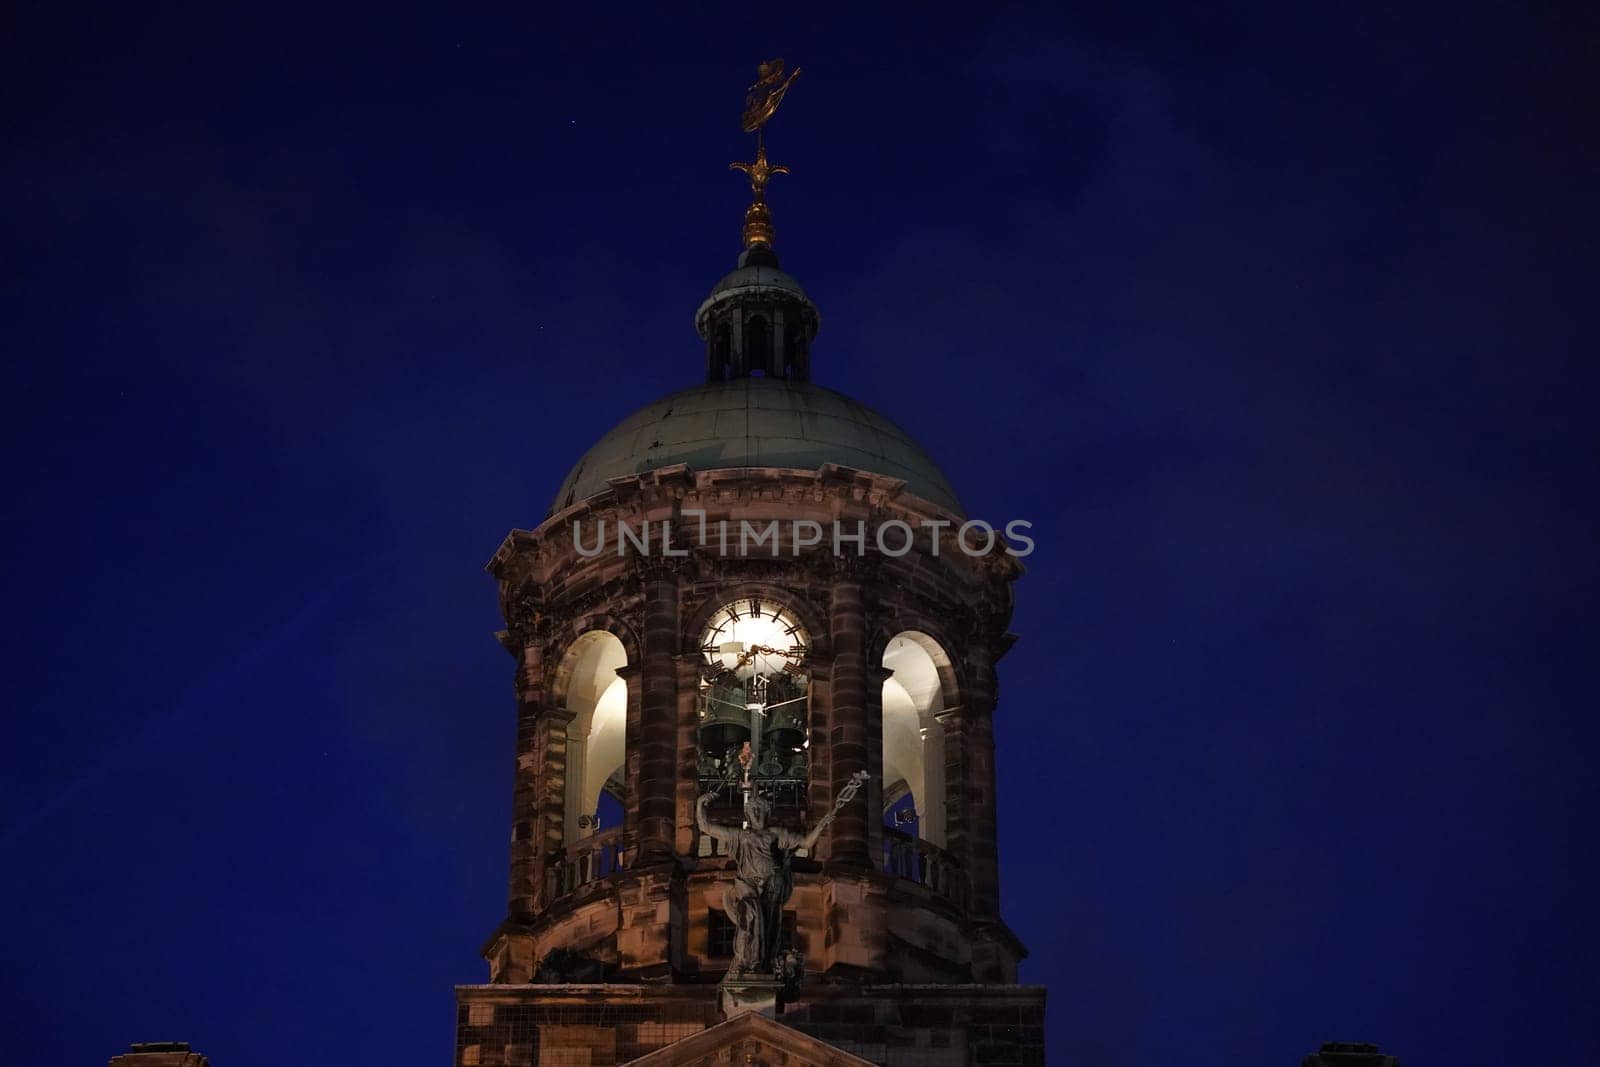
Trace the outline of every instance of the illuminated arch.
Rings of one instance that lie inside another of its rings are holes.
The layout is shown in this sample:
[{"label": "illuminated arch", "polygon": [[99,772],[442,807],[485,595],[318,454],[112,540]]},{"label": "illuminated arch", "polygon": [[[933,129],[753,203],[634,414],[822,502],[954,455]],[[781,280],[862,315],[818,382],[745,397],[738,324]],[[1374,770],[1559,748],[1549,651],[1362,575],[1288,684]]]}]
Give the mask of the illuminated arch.
[{"label": "illuminated arch", "polygon": [[916,815],[918,836],[942,848],[946,843],[945,764],[944,729],[937,716],[958,704],[951,659],[939,642],[925,632],[905,629],[890,639],[885,647],[881,665],[893,672],[883,683],[883,795],[886,813],[900,807],[908,793]]},{"label": "illuminated arch", "polygon": [[628,657],[623,643],[615,634],[602,630],[590,630],[575,638],[559,665],[561,695],[557,699],[573,716],[567,728],[567,768],[564,813],[564,840],[572,842],[595,831],[591,821],[580,827],[580,816],[595,816],[602,792],[610,784],[612,793],[619,794],[616,778],[626,762],[625,741],[628,694],[626,681],[616,672],[627,664]]}]

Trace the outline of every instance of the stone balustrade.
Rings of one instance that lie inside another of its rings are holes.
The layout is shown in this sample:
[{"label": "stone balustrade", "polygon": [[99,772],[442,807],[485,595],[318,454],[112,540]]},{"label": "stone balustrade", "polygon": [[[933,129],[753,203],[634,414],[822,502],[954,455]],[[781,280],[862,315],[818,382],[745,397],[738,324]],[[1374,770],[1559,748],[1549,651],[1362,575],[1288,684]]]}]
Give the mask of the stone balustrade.
[{"label": "stone balustrade", "polygon": [[621,827],[615,827],[583,837],[557,855],[548,869],[548,899],[557,899],[627,868],[632,860],[633,844],[624,838]]},{"label": "stone balustrade", "polygon": [[948,852],[932,843],[892,827],[884,826],[882,870],[886,873],[915,882],[943,897],[964,910],[969,905],[970,891],[965,870]]}]

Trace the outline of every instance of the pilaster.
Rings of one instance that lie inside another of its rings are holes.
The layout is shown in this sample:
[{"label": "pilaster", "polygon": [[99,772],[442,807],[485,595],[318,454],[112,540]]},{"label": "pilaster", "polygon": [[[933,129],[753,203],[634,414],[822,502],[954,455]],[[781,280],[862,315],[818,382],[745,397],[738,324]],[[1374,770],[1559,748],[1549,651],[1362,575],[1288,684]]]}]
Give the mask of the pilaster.
[{"label": "pilaster", "polygon": [[[861,576],[855,568],[841,567],[832,584],[829,608],[830,642],[833,659],[830,683],[829,733],[831,794],[836,797],[855,773],[868,770],[872,741],[867,697],[866,630]],[[832,826],[831,845],[828,859],[837,864],[871,868],[869,789],[863,789],[840,810]]]},{"label": "pilaster", "polygon": [[663,560],[649,560],[640,566],[644,600],[641,669],[640,673],[641,715],[639,734],[638,823],[639,862],[650,863],[670,858],[674,848],[677,820],[679,708],[678,704],[680,631],[679,581],[676,570]]},{"label": "pilaster", "polygon": [[974,918],[997,918],[999,913],[998,820],[992,715],[996,692],[993,656],[987,644],[975,643],[968,648],[968,674],[965,706],[962,712],[963,792],[968,839],[966,854],[960,857],[971,875],[972,909]]},{"label": "pilaster", "polygon": [[677,684],[676,695],[675,749],[676,753],[674,850],[681,855],[695,855],[695,809],[699,788],[699,724],[697,703],[703,655],[697,650],[678,654],[675,658]]},{"label": "pilaster", "polygon": [[[541,778],[548,755],[542,728],[541,715],[543,702],[542,649],[536,641],[519,647],[515,681],[517,699],[516,748],[512,803],[511,849],[508,891],[508,913],[514,916],[530,914],[540,906],[541,864],[549,844],[546,840],[545,811],[541,802]],[[555,845],[559,847],[560,835],[558,825]]]}]

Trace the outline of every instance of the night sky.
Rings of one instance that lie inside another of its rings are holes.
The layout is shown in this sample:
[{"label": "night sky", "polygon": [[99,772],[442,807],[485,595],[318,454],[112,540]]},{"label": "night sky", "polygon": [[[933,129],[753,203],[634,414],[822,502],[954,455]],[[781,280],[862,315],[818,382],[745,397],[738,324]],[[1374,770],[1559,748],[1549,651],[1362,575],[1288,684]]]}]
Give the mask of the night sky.
[{"label": "night sky", "polygon": [[1047,985],[1053,1064],[1291,1067],[1324,1040],[1374,1040],[1412,1066],[1585,1063],[1599,1056],[1596,965],[1596,449],[1594,16],[1507,7],[1360,5],[826,8],[811,4],[601,12],[263,6],[253,11],[29,4],[5,14],[0,249],[4,264],[4,773],[0,775],[0,1063],[94,1065],[137,1040],[190,1040],[220,1067],[448,1063],[455,985],[487,977],[476,950],[504,914],[515,706],[488,558],[508,529],[537,525],[570,464],[630,410],[703,376],[691,313],[737,255],[749,142],[736,120],[757,61],[778,54],[805,70],[768,132],[779,253],[823,311],[814,378],[878,408],[925,443],[975,516],[1035,523],[997,710],[1004,914],[1030,950],[1022,980]]}]

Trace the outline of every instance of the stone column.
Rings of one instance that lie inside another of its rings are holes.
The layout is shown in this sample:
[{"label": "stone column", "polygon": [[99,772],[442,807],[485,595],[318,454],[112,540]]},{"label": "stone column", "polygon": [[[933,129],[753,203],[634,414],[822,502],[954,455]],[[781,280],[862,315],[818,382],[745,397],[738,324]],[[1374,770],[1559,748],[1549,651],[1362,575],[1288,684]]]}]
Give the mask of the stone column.
[{"label": "stone column", "polygon": [[[866,629],[861,575],[848,558],[833,582],[830,601],[830,639],[832,655],[829,720],[832,795],[836,796],[855,772],[869,770],[871,742],[867,688],[869,683],[866,660]],[[829,860],[840,865],[871,867],[869,804],[872,789],[862,789],[839,813],[832,827]]]},{"label": "stone column", "polygon": [[675,746],[676,756],[674,849],[679,855],[695,856],[696,825],[695,810],[699,793],[698,770],[699,742],[698,693],[703,654],[697,650],[675,656],[677,678]]},{"label": "stone column", "polygon": [[[624,768],[625,794],[623,806],[623,819],[624,835],[631,843],[638,840],[641,757],[642,715],[641,682],[642,665],[632,663],[617,669],[618,676],[624,679],[626,694],[624,751]],[[637,859],[637,849],[629,859]]]},{"label": "stone column", "polygon": [[965,866],[970,849],[970,836],[965,792],[966,766],[964,755],[967,743],[963,708],[957,707],[944,710],[934,716],[942,736],[942,764],[944,815],[944,839],[942,847]]},{"label": "stone column", "polygon": [[[832,762],[831,756],[832,658],[818,653],[807,656],[806,669],[810,685],[807,761],[808,781],[807,826],[815,825],[831,808],[833,801]],[[815,858],[825,858],[832,855],[833,830],[830,826],[823,834],[813,852]]]},{"label": "stone column", "polygon": [[921,819],[921,834],[924,839],[941,848],[946,848],[946,813],[948,809],[945,781],[945,741],[943,724],[936,718],[920,728],[923,766],[923,795],[916,798],[923,808]]},{"label": "stone column", "polygon": [[768,373],[780,377],[786,377],[786,369],[789,362],[789,355],[786,339],[784,313],[780,304],[772,308],[769,317],[771,333],[770,356],[771,366]]},{"label": "stone column", "polygon": [[587,752],[587,739],[576,736],[569,721],[566,744],[564,831],[563,842],[568,845],[577,841],[583,832],[577,823],[581,815],[586,814],[583,793],[588,784],[585,779]]},{"label": "stone column", "polygon": [[867,769],[869,777],[863,792],[866,796],[868,855],[874,866],[881,866],[884,854],[883,742],[884,736],[882,695],[885,681],[893,675],[893,671],[876,664],[870,664],[864,671],[866,682],[864,696],[868,751]]},{"label": "stone column", "polygon": [[966,829],[968,833],[965,853],[960,857],[970,873],[973,917],[998,918],[999,891],[996,785],[992,718],[996,697],[994,654],[986,643],[975,643],[968,651],[968,691],[960,717]]},{"label": "stone column", "polygon": [[560,813],[557,809],[553,840],[543,793],[546,763],[553,758],[564,760],[564,743],[553,752],[547,740],[549,723],[544,706],[541,646],[531,641],[521,646],[515,680],[517,699],[516,762],[513,789],[512,837],[507,908],[511,916],[527,916],[542,906],[543,865],[550,850],[561,844]]},{"label": "stone column", "polygon": [[534,874],[533,897],[542,901],[550,871],[561,859],[569,840],[566,836],[567,752],[567,732],[575,714],[564,708],[543,707],[539,711],[535,727],[535,742],[537,754],[536,827],[535,841],[538,860]]},{"label": "stone column", "polygon": [[679,586],[676,571],[663,561],[650,560],[642,569],[644,601],[640,691],[638,802],[638,863],[645,864],[671,858],[675,841],[678,780],[678,718]]}]

